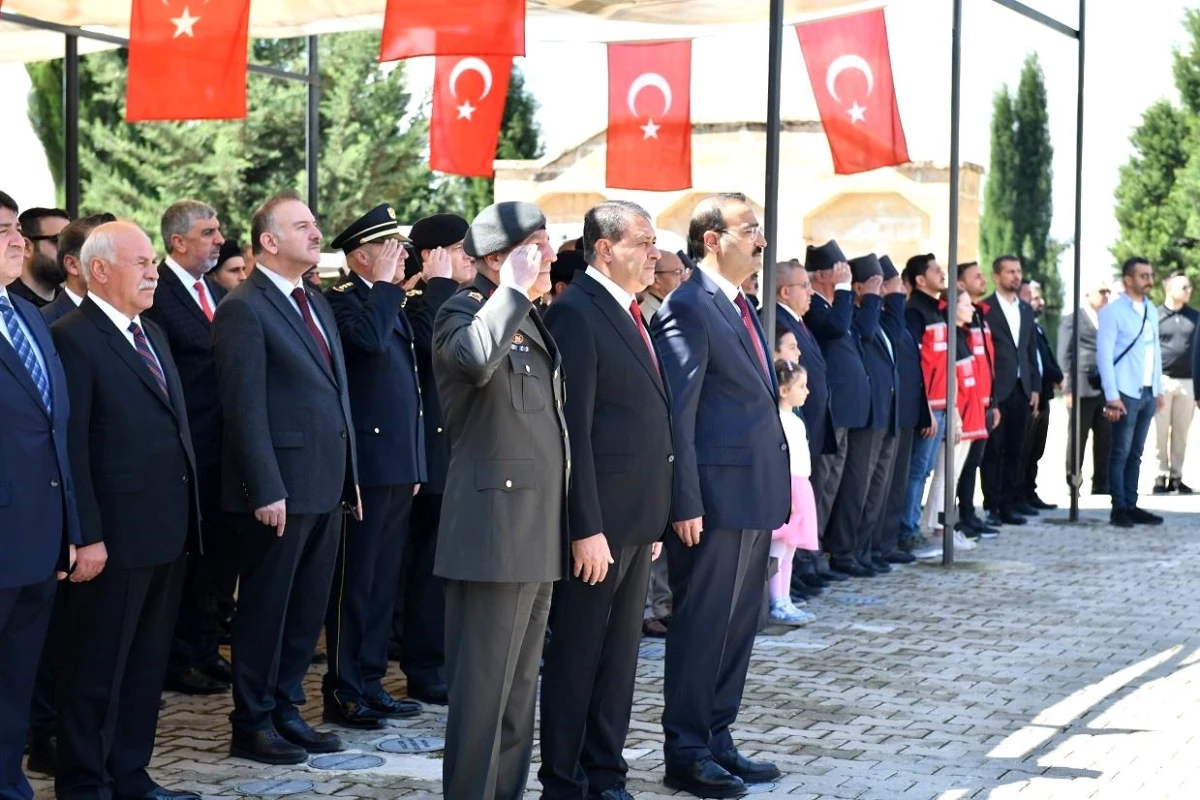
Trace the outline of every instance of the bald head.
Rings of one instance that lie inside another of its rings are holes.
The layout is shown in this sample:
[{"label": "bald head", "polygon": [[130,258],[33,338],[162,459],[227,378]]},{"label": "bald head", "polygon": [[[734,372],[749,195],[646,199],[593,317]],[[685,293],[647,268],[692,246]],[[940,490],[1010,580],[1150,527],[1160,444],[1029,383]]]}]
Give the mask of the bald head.
[{"label": "bald head", "polygon": [[80,262],[88,281],[89,291],[111,305],[128,318],[133,319],[152,305],[158,277],[155,251],[148,237],[135,223],[119,220],[98,226],[89,235],[80,253]]},{"label": "bald head", "polygon": [[656,264],[653,283],[648,287],[648,291],[660,300],[664,298],[682,283],[684,274],[684,265],[677,254],[663,249],[659,260]]}]

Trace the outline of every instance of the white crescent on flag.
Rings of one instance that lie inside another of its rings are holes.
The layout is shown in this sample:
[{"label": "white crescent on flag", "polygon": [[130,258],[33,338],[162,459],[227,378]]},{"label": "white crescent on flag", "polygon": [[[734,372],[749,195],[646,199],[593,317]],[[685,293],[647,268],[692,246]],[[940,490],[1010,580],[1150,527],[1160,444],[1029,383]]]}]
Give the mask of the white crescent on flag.
[{"label": "white crescent on flag", "polygon": [[492,73],[486,62],[477,57],[468,57],[459,61],[451,72],[449,79],[449,88],[453,96],[457,98],[456,83],[459,77],[467,71],[474,71],[480,74],[484,82],[484,90],[478,99],[482,100],[488,96],[492,87],[493,78]]},{"label": "white crescent on flag", "polygon": [[630,111],[633,116],[637,117],[636,104],[637,97],[641,90],[649,86],[659,89],[664,99],[663,115],[668,113],[672,104],[672,94],[670,85],[663,76],[657,73],[642,73],[631,84],[628,92],[627,103]]},{"label": "white crescent on flag", "polygon": [[826,84],[828,92],[836,101],[842,102],[836,90],[836,79],[844,71],[848,69],[859,70],[867,80],[867,95],[872,94],[874,83],[873,73],[867,61],[860,56],[853,54],[845,54],[838,57],[831,62],[826,74]]}]

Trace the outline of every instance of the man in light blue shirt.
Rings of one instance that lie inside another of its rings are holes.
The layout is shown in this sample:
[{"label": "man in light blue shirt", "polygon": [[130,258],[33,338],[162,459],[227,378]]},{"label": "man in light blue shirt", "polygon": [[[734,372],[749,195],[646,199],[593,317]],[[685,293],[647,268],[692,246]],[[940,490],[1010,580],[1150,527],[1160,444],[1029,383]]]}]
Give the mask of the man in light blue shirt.
[{"label": "man in light blue shirt", "polygon": [[1111,525],[1128,529],[1136,524],[1162,524],[1162,518],[1137,507],[1137,489],[1142,454],[1150,423],[1163,401],[1161,356],[1157,311],[1150,306],[1147,294],[1153,283],[1153,267],[1144,259],[1135,257],[1127,260],[1121,267],[1125,291],[1098,312],[1097,351],[1097,366],[1105,399],[1105,416],[1112,424],[1112,445],[1109,464],[1109,480],[1112,498]]}]

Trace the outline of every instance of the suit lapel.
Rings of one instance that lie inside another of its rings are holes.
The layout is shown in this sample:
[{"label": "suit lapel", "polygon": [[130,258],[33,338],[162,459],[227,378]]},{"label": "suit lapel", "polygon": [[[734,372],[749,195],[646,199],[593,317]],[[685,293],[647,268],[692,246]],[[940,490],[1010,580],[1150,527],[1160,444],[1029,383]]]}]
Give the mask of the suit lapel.
[{"label": "suit lapel", "polygon": [[[757,351],[740,313],[734,304],[713,284],[711,284],[713,301],[720,313],[736,335],[747,355],[750,359],[755,371],[768,389],[773,389],[772,383],[762,369]],[[761,331],[756,321],[754,328],[759,332],[761,341]],[[756,315],[751,314],[752,319]]]},{"label": "suit lapel", "polygon": [[217,284],[207,273],[204,277],[204,281],[214,301],[214,313],[215,311],[215,306],[218,305],[228,292],[225,288]]},{"label": "suit lapel", "polygon": [[[60,404],[55,398],[65,397],[66,389],[64,385],[56,386],[55,381],[56,370],[52,358],[57,351],[48,332],[48,326],[31,325],[25,315],[21,315],[34,340],[42,355],[45,366],[44,370],[50,389],[53,413],[56,417],[60,412]],[[59,296],[63,298],[74,307],[72,302],[63,290]],[[28,383],[33,386],[31,379]],[[16,311],[20,316],[20,310]]]},{"label": "suit lapel", "polygon": [[[163,395],[149,369],[134,347],[106,314],[89,299],[85,299],[84,303],[81,307],[98,330],[107,336],[108,345],[156,398],[160,402],[174,414],[175,410],[169,401]],[[161,350],[161,344],[151,342],[157,354]]]},{"label": "suit lapel", "polygon": [[159,267],[160,280],[165,281],[169,289],[188,312],[207,328],[211,324],[204,314],[197,301],[192,294],[192,290],[184,285],[165,261]]},{"label": "suit lapel", "polygon": [[169,352],[169,344],[158,328],[152,323],[144,320],[143,329],[155,352],[168,387],[169,397],[169,406],[177,418],[186,417],[186,407],[184,403],[183,389],[180,380],[173,367],[173,363],[169,365],[165,355]]},{"label": "suit lapel", "polygon": [[[336,378],[331,371],[329,365],[318,347],[313,335],[306,326],[300,313],[292,304],[291,300],[283,295],[270,279],[256,270],[251,276],[251,280],[255,280],[258,287],[293,330],[298,340],[309,353],[319,367],[336,384]],[[310,303],[310,308],[315,308],[316,304]],[[331,329],[326,327],[326,332]]]},{"label": "suit lapel", "polygon": [[621,309],[615,298],[602,286],[590,276],[585,274],[577,274],[573,281],[581,283],[581,287],[591,298],[593,303],[613,327],[627,347],[632,350],[639,363],[651,376],[660,393],[665,393],[660,372],[658,368],[651,359],[650,353],[630,313]]},{"label": "suit lapel", "polygon": [[[39,408],[45,413],[42,397],[29,373],[20,359],[14,347],[4,337],[0,335],[0,363],[4,364],[36,402]],[[47,372],[49,372],[49,356],[51,352],[35,333],[35,340],[37,345],[42,348],[43,359],[47,365]],[[17,303],[12,303],[15,311],[24,321],[24,316],[17,307]],[[32,332],[36,329],[26,321],[25,327]],[[0,319],[0,325],[5,324]]]},{"label": "suit lapel", "polygon": [[[345,384],[345,379],[341,349],[335,339],[336,327],[336,320],[324,297],[319,294],[304,288],[312,312],[327,336],[327,345],[329,349],[334,372],[330,373],[339,387]],[[317,350],[321,364],[326,365],[323,355]],[[311,333],[307,338],[312,341]],[[315,340],[312,346],[316,349]]]},{"label": "suit lapel", "polygon": [[1016,339],[1001,305],[1002,301],[994,294],[986,300],[990,307],[996,309],[996,314],[993,315],[993,327],[1003,330],[1008,336],[1015,346],[1016,344]]}]

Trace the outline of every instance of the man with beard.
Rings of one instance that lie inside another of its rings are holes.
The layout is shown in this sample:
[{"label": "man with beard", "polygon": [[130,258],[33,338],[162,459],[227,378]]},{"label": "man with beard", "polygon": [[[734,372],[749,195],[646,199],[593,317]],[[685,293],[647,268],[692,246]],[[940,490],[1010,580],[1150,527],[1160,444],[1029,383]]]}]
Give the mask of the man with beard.
[{"label": "man with beard", "polygon": [[516,800],[524,795],[532,753],[538,671],[554,581],[564,577],[568,560],[566,502],[570,466],[568,434],[563,412],[563,372],[557,347],[535,308],[535,302],[550,289],[550,266],[556,257],[548,242],[545,217],[534,204],[505,201],[485,208],[473,221],[464,241],[465,253],[475,259],[477,278],[442,306],[434,326],[434,370],[448,434],[450,458],[434,571],[446,581],[446,669],[450,694],[442,788],[447,798],[492,798]]},{"label": "man with beard", "polygon": [[[969,294],[974,305],[974,317],[968,329],[973,361],[973,373],[985,410],[988,429],[994,428],[1000,412],[994,406],[993,386],[994,362],[994,347],[990,327],[979,304],[986,292],[987,282],[977,261],[957,265],[957,286],[959,291]],[[983,460],[987,438],[971,441],[956,488],[959,513],[956,528],[970,538],[996,538],[999,530],[984,523],[977,515],[974,503],[977,477]]]},{"label": "man with beard", "polygon": [[73,221],[59,233],[57,251],[57,262],[65,277],[62,290],[52,302],[42,307],[41,312],[47,324],[51,324],[79,306],[87,294],[87,278],[83,271],[79,256],[83,245],[92,230],[102,224],[116,221],[116,217],[111,213],[101,212]]},{"label": "man with beard", "polygon": [[221,409],[211,341],[213,312],[227,292],[205,276],[215,263],[224,241],[215,209],[196,200],[182,200],[171,205],[161,217],[161,235],[167,255],[160,268],[154,306],[145,313],[166,333],[172,353],[180,372],[195,446],[206,551],[188,554],[185,584],[174,635],[165,685],[169,690],[200,696],[228,691],[231,678],[230,665],[218,652],[217,598],[235,575],[232,534],[220,511]]},{"label": "man with beard", "polygon": [[61,209],[34,207],[22,212],[19,218],[20,227],[25,243],[22,277],[9,286],[10,292],[40,308],[50,303],[57,295],[66,275],[57,259],[58,236],[70,221],[69,215]]}]

